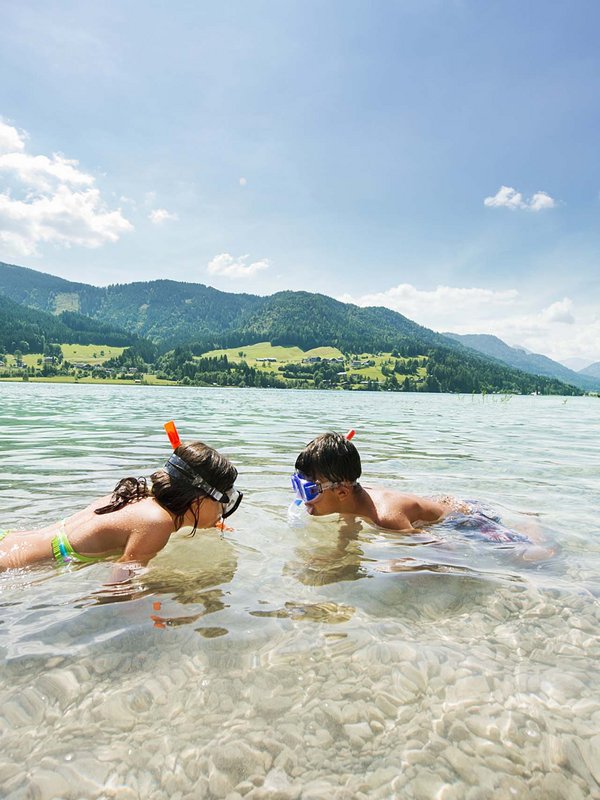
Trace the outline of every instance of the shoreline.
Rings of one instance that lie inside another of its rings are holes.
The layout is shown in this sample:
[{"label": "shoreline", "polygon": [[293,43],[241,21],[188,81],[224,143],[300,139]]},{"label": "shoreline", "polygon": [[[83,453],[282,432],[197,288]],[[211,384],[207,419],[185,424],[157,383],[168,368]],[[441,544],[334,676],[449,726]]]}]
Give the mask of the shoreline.
[{"label": "shoreline", "polygon": [[0,377],[0,383],[18,384],[23,383],[93,385],[126,386],[155,387],[153,386],[170,387],[213,389],[246,389],[286,391],[294,390],[301,391],[369,393],[378,394],[383,392],[387,394],[446,395],[462,397],[499,397],[506,401],[513,397],[559,397],[568,399],[578,397],[600,397],[600,393],[589,392],[578,395],[521,393],[505,392],[476,392],[472,393],[456,392],[391,391],[387,390],[371,390],[362,388],[352,389],[346,389],[342,387],[329,388],[299,387],[265,387],[196,385],[164,380],[149,381],[145,380],[129,380],[84,378],[78,379],[71,377],[29,377],[25,380],[20,377]]}]

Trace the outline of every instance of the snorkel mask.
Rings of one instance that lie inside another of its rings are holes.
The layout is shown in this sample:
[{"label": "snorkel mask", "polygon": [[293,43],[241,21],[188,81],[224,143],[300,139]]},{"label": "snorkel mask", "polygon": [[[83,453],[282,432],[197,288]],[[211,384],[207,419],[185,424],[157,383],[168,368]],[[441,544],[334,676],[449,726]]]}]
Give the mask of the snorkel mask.
[{"label": "snorkel mask", "polygon": [[[173,452],[163,468],[172,477],[185,480],[204,494],[220,503],[223,507],[221,518],[225,519],[233,514],[238,508],[243,498],[243,494],[233,487],[225,494],[211,485],[201,476],[185,461]],[[170,421],[164,425],[171,444],[176,448],[182,444],[174,422]]]},{"label": "snorkel mask", "polygon": [[310,502],[316,499],[321,492],[325,489],[336,485],[331,483],[322,483],[308,479],[298,472],[291,476],[292,487],[297,498],[304,502]]}]

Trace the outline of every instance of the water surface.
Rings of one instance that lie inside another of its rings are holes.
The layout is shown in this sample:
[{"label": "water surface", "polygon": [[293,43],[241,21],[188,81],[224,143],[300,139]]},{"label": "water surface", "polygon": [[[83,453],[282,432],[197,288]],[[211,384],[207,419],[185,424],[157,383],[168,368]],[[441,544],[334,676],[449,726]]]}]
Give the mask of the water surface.
[{"label": "water surface", "polygon": [[[147,475],[170,454],[162,422],[175,418],[183,438],[200,438],[224,451],[238,466],[245,499],[229,533],[174,537],[145,574],[117,598],[106,589],[111,564],[69,568],[46,565],[0,576],[0,796],[10,798],[350,798],[577,798],[600,796],[599,608],[600,540],[598,533],[600,400],[593,398],[467,396],[146,387],[0,384],[1,527],[28,527],[50,523],[109,490],[122,475]],[[412,537],[316,519],[298,527],[288,526],[289,476],[296,454],[317,432],[355,427],[365,480],[423,494],[447,494],[484,500],[515,528],[538,531],[558,548],[551,561],[525,563],[517,549],[482,544],[440,528]]]}]

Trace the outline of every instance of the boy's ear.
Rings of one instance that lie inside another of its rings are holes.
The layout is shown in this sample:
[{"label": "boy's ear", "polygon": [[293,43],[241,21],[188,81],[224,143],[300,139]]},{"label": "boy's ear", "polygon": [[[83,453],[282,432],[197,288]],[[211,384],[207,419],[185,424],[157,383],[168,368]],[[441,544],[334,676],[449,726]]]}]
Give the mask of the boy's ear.
[{"label": "boy's ear", "polygon": [[333,488],[334,491],[340,500],[344,500],[347,499],[351,492],[351,487],[345,485],[341,485]]}]

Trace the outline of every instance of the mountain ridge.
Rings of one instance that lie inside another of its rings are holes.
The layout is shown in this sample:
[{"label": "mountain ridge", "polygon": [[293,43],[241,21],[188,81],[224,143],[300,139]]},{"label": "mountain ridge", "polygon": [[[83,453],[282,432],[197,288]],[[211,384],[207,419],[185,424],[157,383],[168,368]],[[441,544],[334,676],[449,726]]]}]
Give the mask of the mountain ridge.
[{"label": "mountain ridge", "polygon": [[530,374],[556,378],[562,381],[577,386],[582,389],[591,391],[600,389],[600,377],[588,376],[585,371],[576,372],[542,354],[533,353],[523,348],[508,345],[498,337],[488,334],[456,334],[448,332],[443,334],[486,355],[496,358],[514,368],[522,370]]},{"label": "mountain ridge", "polygon": [[400,359],[426,355],[428,360],[427,377],[423,384],[428,391],[479,391],[573,393],[572,387],[548,377],[536,377],[508,366],[494,356],[488,356],[427,328],[385,307],[361,307],[339,301],[325,295],[306,292],[283,291],[267,296],[227,293],[201,284],[164,280],[118,284],[102,287],[69,281],[26,268],[0,263],[0,292],[24,304],[47,312],[61,309],[86,315],[153,341],[163,353],[179,347],[197,356],[214,349],[248,345],[263,341],[278,345],[297,345],[306,350],[322,346],[335,346],[346,353],[397,352]]}]

